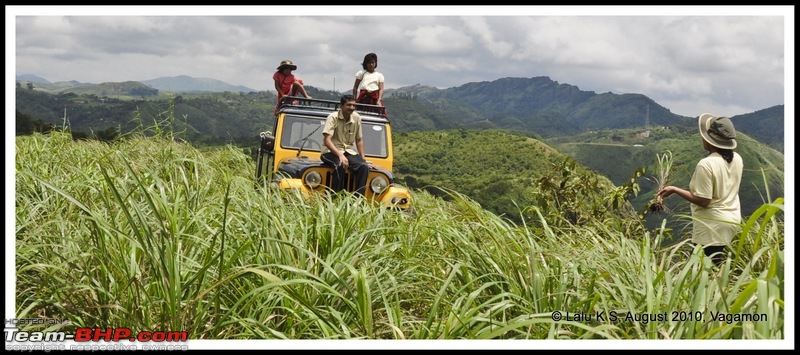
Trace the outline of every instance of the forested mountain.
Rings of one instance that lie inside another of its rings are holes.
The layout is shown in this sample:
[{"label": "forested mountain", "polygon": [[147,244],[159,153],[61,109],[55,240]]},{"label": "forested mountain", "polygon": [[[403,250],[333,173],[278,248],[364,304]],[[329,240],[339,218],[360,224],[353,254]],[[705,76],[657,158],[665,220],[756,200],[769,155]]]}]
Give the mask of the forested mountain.
[{"label": "forested mountain", "polygon": [[[537,137],[554,137],[578,134],[593,130],[682,126],[691,127],[695,124],[694,118],[676,115],[642,94],[597,94],[591,91],[581,91],[577,86],[555,82],[548,77],[504,78],[489,82],[468,83],[461,86],[442,90],[426,86],[416,85],[387,91],[384,100],[396,131],[436,130],[462,128],[495,128],[526,131]],[[24,114],[56,124],[62,123],[65,109],[74,130],[91,131],[119,128],[125,131],[139,106],[128,102],[157,101],[156,107],[170,107],[169,100],[182,100],[175,105],[175,118],[182,119],[190,140],[246,144],[246,139],[264,129],[263,123],[272,124],[272,114],[266,107],[275,104],[275,95],[269,91],[254,92],[247,88],[229,85],[215,80],[179,76],[139,82],[90,84],[72,82],[18,81],[17,108]],[[732,117],[737,129],[779,150],[783,149],[784,118],[782,105]],[[316,98],[337,100],[341,93],[321,90],[309,86],[308,90]],[[48,93],[56,96],[35,98],[24,93]],[[37,77],[28,75],[23,77],[35,81]],[[210,101],[219,101],[219,105],[210,105]],[[98,110],[104,114],[98,117]]]},{"label": "forested mountain", "polygon": [[468,83],[451,89],[421,93],[420,97],[436,102],[460,103],[472,108],[500,128],[528,130],[544,136],[571,135],[589,130],[643,127],[647,124],[672,126],[691,124],[691,118],[673,114],[644,95],[636,94],[619,95],[610,93],[596,94],[591,91],[582,91],[576,86],[558,83],[547,77],[535,77],[533,78],[504,78],[489,82]]},{"label": "forested mountain", "polygon": [[754,112],[735,116],[731,118],[737,131],[745,132],[750,136],[780,151],[784,150],[785,123],[784,120],[784,105],[775,106]]}]

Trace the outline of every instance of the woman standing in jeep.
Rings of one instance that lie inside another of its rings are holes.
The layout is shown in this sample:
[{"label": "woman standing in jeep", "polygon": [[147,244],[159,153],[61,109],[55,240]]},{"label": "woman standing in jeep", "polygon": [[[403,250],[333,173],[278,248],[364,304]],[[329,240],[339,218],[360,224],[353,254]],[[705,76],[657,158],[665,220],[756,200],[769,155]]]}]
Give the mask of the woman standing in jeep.
[{"label": "woman standing in jeep", "polygon": [[384,77],[382,73],[376,71],[377,65],[377,55],[374,53],[368,53],[364,58],[362,65],[362,70],[357,71],[353,89],[353,96],[357,98],[356,103],[383,106],[382,98],[384,91]]}]

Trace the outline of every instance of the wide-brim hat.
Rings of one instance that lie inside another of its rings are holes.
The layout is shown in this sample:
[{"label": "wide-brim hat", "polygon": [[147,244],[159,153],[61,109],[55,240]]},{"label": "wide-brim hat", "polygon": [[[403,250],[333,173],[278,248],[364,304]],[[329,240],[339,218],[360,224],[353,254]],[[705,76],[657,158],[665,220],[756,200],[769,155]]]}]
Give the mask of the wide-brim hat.
[{"label": "wide-brim hat", "polygon": [[708,113],[704,113],[698,117],[698,125],[699,131],[704,140],[714,147],[725,149],[734,149],[737,147],[737,143],[735,139],[736,135],[734,126],[731,120],[727,117],[721,117]]},{"label": "wide-brim hat", "polygon": [[296,70],[297,68],[297,66],[293,64],[294,63],[290,60],[283,60],[277,68],[277,70],[282,70],[286,67],[290,67],[292,70]]}]

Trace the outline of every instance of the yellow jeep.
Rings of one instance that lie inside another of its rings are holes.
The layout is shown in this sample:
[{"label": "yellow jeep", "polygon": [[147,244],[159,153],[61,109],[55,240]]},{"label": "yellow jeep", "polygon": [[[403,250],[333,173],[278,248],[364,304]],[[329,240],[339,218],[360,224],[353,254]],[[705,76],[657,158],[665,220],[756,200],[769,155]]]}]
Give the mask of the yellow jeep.
[{"label": "yellow jeep", "polygon": [[[285,190],[298,189],[305,197],[315,193],[326,193],[332,186],[333,167],[325,164],[320,160],[323,137],[322,133],[326,118],[331,113],[339,109],[340,103],[336,101],[315,99],[308,99],[301,97],[283,97],[277,110],[274,128],[274,136],[269,132],[261,132],[257,160],[256,177],[259,182],[271,184]],[[383,107],[371,105],[357,104],[356,110],[361,117],[366,160],[372,164],[368,177],[365,198],[377,205],[408,210],[411,206],[411,197],[408,189],[395,183],[392,171],[393,157],[391,127]],[[345,185],[347,190],[351,192],[355,191],[355,180],[349,171]]]}]

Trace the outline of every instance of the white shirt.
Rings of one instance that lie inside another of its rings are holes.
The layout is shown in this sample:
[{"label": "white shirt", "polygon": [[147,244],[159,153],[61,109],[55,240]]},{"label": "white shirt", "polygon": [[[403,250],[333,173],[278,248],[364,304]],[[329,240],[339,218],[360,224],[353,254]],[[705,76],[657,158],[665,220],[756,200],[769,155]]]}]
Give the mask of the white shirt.
[{"label": "white shirt", "polygon": [[359,84],[358,89],[359,90],[363,89],[369,92],[373,92],[379,89],[379,83],[384,83],[384,75],[376,71],[371,73],[367,71],[362,69],[356,73],[356,78],[361,80]]}]

